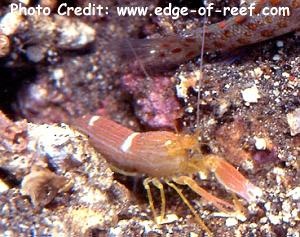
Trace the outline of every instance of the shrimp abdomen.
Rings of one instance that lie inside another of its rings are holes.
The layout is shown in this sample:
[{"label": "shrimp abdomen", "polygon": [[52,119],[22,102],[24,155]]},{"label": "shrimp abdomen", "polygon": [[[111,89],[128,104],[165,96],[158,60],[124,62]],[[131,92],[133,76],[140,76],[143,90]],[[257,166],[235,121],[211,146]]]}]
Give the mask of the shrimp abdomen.
[{"label": "shrimp abdomen", "polygon": [[193,137],[186,135],[181,135],[166,131],[154,131],[141,133],[135,132],[123,126],[103,117],[87,115],[73,121],[74,127],[90,137],[89,139],[92,144],[106,159],[111,164],[126,172],[135,172],[147,174],[156,177],[175,175],[184,172],[183,165],[188,155],[186,150],[193,147],[197,142]]}]

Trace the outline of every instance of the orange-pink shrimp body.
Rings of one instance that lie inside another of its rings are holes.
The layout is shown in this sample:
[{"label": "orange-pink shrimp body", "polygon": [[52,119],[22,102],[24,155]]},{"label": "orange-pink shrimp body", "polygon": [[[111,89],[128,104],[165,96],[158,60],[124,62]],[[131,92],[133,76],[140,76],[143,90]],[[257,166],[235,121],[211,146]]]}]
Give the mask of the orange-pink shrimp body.
[{"label": "orange-pink shrimp body", "polygon": [[[213,155],[201,155],[199,151],[197,136],[178,134],[172,132],[162,131],[155,131],[139,133],[131,130],[108,119],[98,116],[86,115],[73,121],[73,126],[88,136],[91,143],[103,156],[112,166],[124,172],[144,174],[153,178],[149,180],[162,191],[162,186],[160,180],[165,182],[176,190],[195,215],[195,211],[188,202],[180,191],[176,187],[174,183],[188,186],[194,191],[219,209],[225,211],[232,211],[235,207],[229,203],[212,195],[198,185],[190,176],[200,171],[214,173],[218,181],[224,185],[229,190],[237,194],[245,199],[249,202],[255,201],[257,196],[261,195],[260,189],[254,185],[231,165],[219,156]],[[150,192],[148,194],[150,203],[153,207],[152,198]],[[144,185],[149,192],[148,180]],[[205,225],[201,222],[203,229]],[[162,199],[164,203],[164,193]]]},{"label": "orange-pink shrimp body", "polygon": [[165,131],[156,131],[140,133],[133,131],[110,120],[103,117],[86,115],[86,116],[75,120],[74,125],[78,129],[88,135],[91,142],[96,149],[113,165],[127,172],[136,172],[158,177],[167,177],[171,175],[179,175],[187,172],[186,171],[184,165],[188,155],[188,149],[195,149],[198,143],[194,137],[187,135],[180,135]]}]

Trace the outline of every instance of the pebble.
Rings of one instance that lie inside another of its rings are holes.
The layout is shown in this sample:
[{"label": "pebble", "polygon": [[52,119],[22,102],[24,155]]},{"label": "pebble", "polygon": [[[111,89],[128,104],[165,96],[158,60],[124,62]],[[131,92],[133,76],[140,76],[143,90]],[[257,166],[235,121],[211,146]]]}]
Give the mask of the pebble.
[{"label": "pebble", "polygon": [[57,23],[58,31],[60,34],[58,37],[58,41],[57,43],[60,48],[73,50],[74,49],[78,49],[82,48],[88,44],[93,42],[95,40],[96,34],[95,30],[91,27],[81,21],[68,18],[61,16],[56,15],[55,18],[55,22]]},{"label": "pebble", "polygon": [[269,219],[272,224],[277,225],[281,224],[282,217],[278,215],[270,214],[268,217]]},{"label": "pebble", "polygon": [[0,179],[0,193],[7,191],[9,188],[9,186]]},{"label": "pebble", "polygon": [[266,202],[264,205],[264,206],[267,211],[270,211],[271,207],[271,203],[270,202]]},{"label": "pebble", "polygon": [[111,228],[109,232],[109,236],[113,237],[120,236],[121,236],[122,230],[122,228],[121,227],[117,227],[115,228]]},{"label": "pebble", "polygon": [[26,49],[26,55],[29,60],[35,63],[37,63],[43,60],[45,56],[46,51],[43,47],[37,46],[31,46]]},{"label": "pebble", "polygon": [[178,217],[176,214],[168,214],[166,215],[165,216],[163,220],[161,220],[158,216],[158,220],[157,220],[159,224],[167,224],[172,223],[176,221],[178,221],[179,218]]},{"label": "pebble", "polygon": [[10,42],[9,38],[5,35],[4,34],[0,34],[0,57],[3,57],[7,56],[10,52]]},{"label": "pebble", "polygon": [[249,226],[251,229],[256,229],[258,225],[255,223],[250,223]]},{"label": "pebble", "polygon": [[290,237],[300,237],[300,231],[296,231],[292,228],[288,228],[287,236]]},{"label": "pebble", "polygon": [[257,103],[259,98],[260,98],[259,92],[257,87],[255,86],[257,85],[255,85],[251,87],[246,89],[241,92],[242,94],[243,99],[245,102],[252,103]]},{"label": "pebble", "polygon": [[228,110],[230,106],[230,102],[229,101],[224,99],[225,100],[221,100],[218,107],[217,112],[218,116],[223,116]]},{"label": "pebble", "polygon": [[276,180],[277,184],[281,184],[282,182],[282,180],[285,176],[285,170],[281,168],[277,167],[276,166],[273,170],[273,173],[276,174]]},{"label": "pebble", "polygon": [[254,137],[255,141],[255,146],[257,150],[265,150],[267,146],[267,143],[265,139],[264,138]]},{"label": "pebble", "polygon": [[300,200],[300,187],[296,187],[296,188],[292,190],[289,192],[288,192],[287,196],[291,196],[293,200]]},{"label": "pebble", "polygon": [[20,13],[16,12],[10,12],[5,15],[5,17],[4,15],[0,21],[0,29],[1,33],[5,34],[5,35],[9,36],[15,33],[19,26],[22,21],[22,17]]},{"label": "pebble", "polygon": [[28,135],[29,139],[28,148],[29,150],[38,152],[42,156],[49,157],[48,161],[51,165],[63,170],[66,167],[65,164],[66,161],[70,161],[74,164],[79,164],[82,159],[82,147],[75,147],[69,140],[77,137],[76,132],[72,130],[62,124],[62,126],[48,125],[46,124],[42,125],[38,125],[30,124],[28,131]]},{"label": "pebble", "polygon": [[275,61],[279,61],[281,58],[279,54],[275,54],[272,59]]},{"label": "pebble", "polygon": [[278,48],[282,48],[284,45],[283,41],[278,40],[276,43],[276,45]]},{"label": "pebble", "polygon": [[280,95],[280,91],[278,89],[274,89],[273,92],[273,93],[276,97]]},{"label": "pebble", "polygon": [[183,98],[183,99],[187,98],[188,94],[188,90],[190,87],[195,88],[197,83],[197,79],[199,78],[198,74],[196,71],[195,75],[190,76],[180,75],[178,77],[180,80],[180,84],[177,84],[176,87],[176,93],[179,98]]},{"label": "pebble", "polygon": [[29,5],[30,1],[31,0],[19,0],[19,2],[24,4],[25,5]]},{"label": "pebble", "polygon": [[283,77],[288,78],[290,77],[290,74],[286,72],[283,72],[282,75]]},{"label": "pebble", "polygon": [[227,218],[225,223],[227,227],[231,227],[237,225],[238,224],[238,220],[235,218]]},{"label": "pebble", "polygon": [[283,222],[289,223],[292,215],[291,210],[291,205],[288,200],[285,200],[282,204],[282,215],[283,213],[282,218]]},{"label": "pebble", "polygon": [[230,88],[232,86],[229,84],[225,84],[224,86],[224,90],[225,88],[226,90]]},{"label": "pebble", "polygon": [[267,217],[263,217],[260,219],[260,223],[263,224],[267,223],[267,219],[268,221]]},{"label": "pebble", "polygon": [[198,237],[200,235],[196,234],[198,233],[192,232],[190,233],[190,237]]},{"label": "pebble", "polygon": [[259,67],[258,67],[254,69],[254,75],[259,78],[263,75],[263,72],[261,68]]},{"label": "pebble", "polygon": [[300,133],[300,108],[298,108],[292,112],[288,113],[287,116],[287,121],[290,128],[290,132],[291,136],[294,136]]},{"label": "pebble", "polygon": [[61,80],[64,76],[64,70],[62,68],[58,68],[53,70],[53,74],[52,75],[54,80]]},{"label": "pebble", "polygon": [[192,106],[187,107],[185,110],[187,113],[193,113],[194,109]]}]

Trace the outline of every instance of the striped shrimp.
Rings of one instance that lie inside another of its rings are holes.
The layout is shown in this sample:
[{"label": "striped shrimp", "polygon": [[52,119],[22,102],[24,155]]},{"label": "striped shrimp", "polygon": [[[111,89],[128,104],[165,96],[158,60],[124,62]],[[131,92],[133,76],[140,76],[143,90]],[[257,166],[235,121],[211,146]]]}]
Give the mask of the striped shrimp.
[{"label": "striped shrimp", "polygon": [[[135,132],[109,119],[100,116],[86,115],[77,119],[73,123],[75,128],[87,135],[91,143],[118,172],[128,174],[143,174],[148,176],[143,183],[147,193],[151,209],[155,219],[158,223],[164,218],[166,205],[163,183],[167,184],[174,189],[189,208],[193,214],[203,230],[211,236],[213,235],[200,218],[195,209],[177,186],[177,184],[187,186],[221,211],[237,216],[241,214],[242,208],[236,203],[233,204],[214,196],[204,189],[200,187],[196,181],[190,176],[202,172],[207,173],[212,172],[220,183],[228,190],[238,195],[249,202],[254,202],[262,193],[261,189],[253,184],[231,165],[221,157],[213,154],[205,155],[201,154],[198,142],[198,135],[178,134],[173,132],[163,131]],[[161,202],[161,211],[159,217],[156,213],[150,188],[151,183],[160,190]]]}]

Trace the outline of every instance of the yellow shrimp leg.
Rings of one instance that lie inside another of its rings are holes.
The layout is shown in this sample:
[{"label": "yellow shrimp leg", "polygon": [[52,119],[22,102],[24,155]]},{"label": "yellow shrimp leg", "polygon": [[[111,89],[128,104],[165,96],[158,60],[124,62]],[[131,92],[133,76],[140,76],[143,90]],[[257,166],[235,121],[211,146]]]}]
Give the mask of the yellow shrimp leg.
[{"label": "yellow shrimp leg", "polygon": [[165,216],[166,204],[165,194],[163,185],[162,184],[157,178],[153,178],[152,181],[153,185],[157,187],[159,189],[161,198],[161,209],[160,218],[159,222],[163,220]]},{"label": "yellow shrimp leg", "polygon": [[[165,215],[166,203],[165,195],[163,186],[159,179],[155,178],[146,178],[143,183],[143,184],[145,188],[146,189],[150,207],[154,217],[155,223],[156,221],[159,225],[163,220]],[[149,183],[151,183],[156,187],[158,188],[160,192],[161,202],[161,212],[159,218],[155,210],[154,203],[150,187]]]},{"label": "yellow shrimp leg", "polygon": [[151,183],[151,178],[146,178],[143,182],[143,184],[147,192],[148,199],[151,211],[152,211],[154,219],[155,220],[157,219],[157,215],[156,211],[154,207],[153,197],[152,196],[150,187],[149,183]]},{"label": "yellow shrimp leg", "polygon": [[175,184],[170,182],[166,180],[165,181],[166,183],[176,191],[185,204],[186,204],[193,214],[196,220],[203,230],[211,237],[214,235],[212,233],[200,217],[196,211],[185,196],[183,195],[182,190],[178,188]]}]

